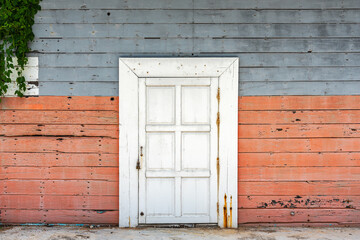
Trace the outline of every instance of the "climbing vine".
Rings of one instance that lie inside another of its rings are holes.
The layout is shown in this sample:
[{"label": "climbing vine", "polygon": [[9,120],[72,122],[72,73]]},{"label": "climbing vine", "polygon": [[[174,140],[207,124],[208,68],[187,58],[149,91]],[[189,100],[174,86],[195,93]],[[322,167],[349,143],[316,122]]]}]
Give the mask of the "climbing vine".
[{"label": "climbing vine", "polygon": [[[40,0],[0,0],[0,97],[4,96],[7,92],[9,83],[11,82],[11,74],[13,73],[18,76],[16,79],[17,87],[15,94],[21,98],[26,90],[26,83],[23,74],[24,67],[28,61],[27,54],[30,50],[27,44],[34,39],[34,35],[32,29],[35,14],[41,9],[40,4]],[[14,58],[17,58],[17,63],[13,62]]]}]

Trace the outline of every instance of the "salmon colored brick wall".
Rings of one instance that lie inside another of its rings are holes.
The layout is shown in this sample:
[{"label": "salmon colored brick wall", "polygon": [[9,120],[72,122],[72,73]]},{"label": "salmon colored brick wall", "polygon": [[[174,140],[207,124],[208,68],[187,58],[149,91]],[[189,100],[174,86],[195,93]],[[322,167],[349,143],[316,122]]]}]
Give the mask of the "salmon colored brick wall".
[{"label": "salmon colored brick wall", "polygon": [[[360,96],[289,96],[287,97],[239,97],[239,224],[244,225],[337,225],[360,225]],[[5,224],[35,223],[108,224],[117,225],[118,218],[118,97],[53,97],[15,98],[4,98],[0,104],[0,223]]]},{"label": "salmon colored brick wall", "polygon": [[239,160],[239,224],[246,225],[298,225],[302,226],[331,225],[360,225],[360,96],[279,96],[261,97],[239,97]]},{"label": "salmon colored brick wall", "polygon": [[36,223],[50,224],[55,223],[90,224],[118,224],[118,98],[104,97],[36,97],[34,98],[3,98],[0,106],[0,223],[5,224]]}]

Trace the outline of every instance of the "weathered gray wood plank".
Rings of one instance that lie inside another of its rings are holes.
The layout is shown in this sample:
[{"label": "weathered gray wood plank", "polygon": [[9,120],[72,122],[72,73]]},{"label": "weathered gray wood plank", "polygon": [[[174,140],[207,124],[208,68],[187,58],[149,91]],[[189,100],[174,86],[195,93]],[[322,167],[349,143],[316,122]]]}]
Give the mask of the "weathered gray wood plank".
[{"label": "weathered gray wood plank", "polygon": [[214,0],[184,0],[180,1],[176,0],[154,0],[150,1],[146,0],[129,1],[125,0],[108,0],[104,1],[94,0],[80,0],[76,1],[72,0],[48,0],[41,2],[42,9],[194,9],[192,8],[199,9],[329,9],[352,8],[360,8],[359,1],[355,0],[315,0],[278,0],[274,1],[264,0],[228,0],[224,1]]},{"label": "weathered gray wood plank", "polygon": [[43,10],[38,13],[35,18],[35,23],[189,23],[193,22],[194,15],[193,11],[185,10],[122,10],[118,9],[108,10],[99,10],[95,9],[89,10],[70,10]]},{"label": "weathered gray wood plank", "polygon": [[104,38],[108,37],[117,38],[119,37],[124,38],[138,38],[153,37],[188,38],[193,36],[193,26],[189,24],[36,24],[33,28],[35,35],[39,38],[47,37],[80,38]]},{"label": "weathered gray wood plank", "polygon": [[61,37],[62,38],[103,38],[107,37],[114,38],[143,38],[150,37],[173,38],[187,38],[191,37],[198,38],[211,38],[215,37],[220,38],[293,38],[323,37],[321,38],[338,37],[360,37],[360,31],[359,24],[36,24],[33,28],[35,35],[39,38]]},{"label": "weathered gray wood plank", "polygon": [[112,38],[94,39],[90,38],[88,39],[35,39],[30,46],[33,50],[46,53],[53,52],[62,52],[66,53],[83,52],[108,52],[106,53],[120,52],[125,54],[138,53],[154,53],[169,52],[173,53],[188,52],[193,52],[193,39],[116,39]]},{"label": "weathered gray wood plank", "polygon": [[340,67],[360,66],[360,53],[288,53],[258,54],[257,53],[249,54],[244,53],[237,56],[239,56],[241,68],[254,67],[330,67]]},{"label": "weathered gray wood plank", "polygon": [[276,9],[278,10],[196,10],[194,14],[194,19],[195,23],[237,23],[241,24],[246,23],[262,23],[266,24],[279,23],[350,23],[358,23],[360,20],[360,12],[357,10],[287,10]]},{"label": "weathered gray wood plank", "polygon": [[102,96],[118,96],[118,82],[40,82],[39,86],[40,88],[40,95],[43,96]]},{"label": "weathered gray wood plank", "polygon": [[[306,67],[296,68],[282,67],[264,68],[259,67],[255,68],[240,68],[240,80],[245,82],[252,81],[264,82],[271,81],[285,81],[289,82],[300,81],[304,82],[321,81],[325,82],[340,81],[360,81],[360,67]],[[118,81],[118,67],[112,67],[108,68],[100,67],[91,68],[81,67],[70,67],[64,68],[58,67],[54,68],[42,67],[38,75],[42,81],[54,81],[61,82],[74,81],[72,82],[81,81],[86,82]]]},{"label": "weathered gray wood plank", "polygon": [[[305,82],[240,82],[239,89],[239,96],[273,95],[360,95],[360,82],[333,82],[329,83],[323,82],[311,82],[313,83]],[[40,82],[40,95],[71,96],[118,96],[118,82]]]},{"label": "weathered gray wood plank", "polygon": [[97,38],[91,39],[36,39],[31,45],[31,49],[41,52],[60,52],[64,53],[85,52],[97,52],[108,53],[119,52],[124,54],[141,53],[152,53],[154,54],[169,53],[175,54],[180,53],[208,53],[217,52],[228,53],[251,52],[261,52],[265,53],[276,52],[344,52],[360,52],[360,38],[337,40],[339,39],[127,39],[105,38],[101,39]]},{"label": "weathered gray wood plank", "polygon": [[266,53],[273,52],[358,52],[360,49],[360,39],[355,38],[353,39],[343,39],[340,41],[337,39],[303,39],[207,39],[194,41],[194,52],[210,52],[215,49],[216,49],[225,53],[236,52],[262,52]]},{"label": "weathered gray wood plank", "polygon": [[239,89],[239,96],[246,96],[269,95],[360,95],[360,82],[346,82],[342,81],[336,82],[278,82],[240,82]]},{"label": "weathered gray wood plank", "polygon": [[40,4],[42,9],[80,9],[84,4],[84,0],[60,0],[62,1],[54,0],[44,0],[46,1],[41,1]]},{"label": "weathered gray wood plank", "polygon": [[309,38],[319,37],[323,38],[334,37],[359,37],[360,33],[359,24],[194,24],[194,37],[208,38],[215,37],[231,38],[235,37],[242,38]]},{"label": "weathered gray wood plank", "polygon": [[68,0],[49,0],[41,2],[42,9],[191,9],[193,6],[193,0],[184,0],[180,1],[176,0],[155,0],[151,1],[145,0],[130,1],[124,0],[108,0],[104,1],[94,0],[81,0],[76,1]]},{"label": "weathered gray wood plank", "polygon": [[240,68],[240,81],[300,81],[338,81],[342,80],[347,81],[356,80],[360,80],[360,67],[349,67],[345,68],[337,67],[339,68],[315,67],[293,68],[289,68],[285,67],[273,68]]},{"label": "weathered gray wood plank", "polygon": [[[336,67],[340,68],[345,67],[360,67],[360,53],[283,53],[238,53],[237,55],[240,61],[240,68],[259,67]],[[77,54],[72,53],[68,54],[48,54],[40,55],[40,68],[49,67],[55,68],[64,67],[69,67],[74,68],[78,67],[105,68],[117,68],[120,55],[116,53],[102,54]]]},{"label": "weathered gray wood plank", "polygon": [[39,66],[42,68],[49,68],[47,67],[56,68],[70,68],[68,67],[75,68],[81,68],[85,67],[92,68],[106,68],[110,67],[117,68],[120,55],[115,53],[111,54],[82,54],[70,53],[68,54],[45,54],[39,55]]},{"label": "weathered gray wood plank", "polygon": [[103,82],[112,81],[118,81],[118,68],[80,68],[75,66],[70,68],[63,68],[59,67],[55,68],[51,68],[41,67],[41,70],[39,72],[39,78],[42,82],[47,81],[68,82],[66,81],[79,82],[90,82],[99,81]]},{"label": "weathered gray wood plank", "polygon": [[345,0],[341,1],[337,0],[295,0],[277,0],[273,1],[265,0],[229,0],[225,1],[211,0],[196,0],[194,6],[195,8],[204,9],[230,9],[234,8],[239,9],[321,9],[354,8],[359,8],[360,3],[356,0]]},{"label": "weathered gray wood plank", "polygon": [[205,23],[232,24],[237,23],[242,24],[251,23],[255,24],[260,23],[270,24],[275,23],[360,23],[360,10],[267,10],[194,10],[165,10],[161,9],[157,10],[123,10],[119,9],[105,10],[92,9],[90,10],[82,10],[70,9],[68,10],[43,10],[37,13],[35,20],[36,23],[194,23]]}]

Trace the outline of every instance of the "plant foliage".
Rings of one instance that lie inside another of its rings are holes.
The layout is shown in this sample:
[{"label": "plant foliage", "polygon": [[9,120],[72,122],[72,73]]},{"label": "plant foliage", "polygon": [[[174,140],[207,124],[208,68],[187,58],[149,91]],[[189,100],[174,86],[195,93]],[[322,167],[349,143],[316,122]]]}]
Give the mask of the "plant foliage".
[{"label": "plant foliage", "polygon": [[[13,73],[17,74],[16,82],[17,84],[17,89],[14,94],[22,97],[26,89],[26,83],[23,74],[24,67],[28,61],[27,54],[30,50],[27,44],[35,38],[32,30],[32,26],[34,23],[34,16],[41,8],[39,4],[41,0],[0,0],[0,97],[4,96],[8,89],[8,85],[11,81],[10,75]],[[17,59],[17,64],[12,61],[16,57]]]}]

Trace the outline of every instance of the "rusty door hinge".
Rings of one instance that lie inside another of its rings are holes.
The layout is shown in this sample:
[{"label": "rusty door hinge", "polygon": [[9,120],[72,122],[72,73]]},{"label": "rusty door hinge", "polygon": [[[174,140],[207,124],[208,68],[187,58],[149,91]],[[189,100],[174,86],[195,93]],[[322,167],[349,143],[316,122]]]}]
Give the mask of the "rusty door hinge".
[{"label": "rusty door hinge", "polygon": [[141,169],[140,164],[140,162],[138,158],[136,165],[136,169],[139,170]]},{"label": "rusty door hinge", "polygon": [[[136,166],[136,169],[139,170],[141,169],[141,166],[140,159],[138,158]],[[143,153],[143,146],[141,146],[140,149],[140,155],[141,161],[142,163]]]}]

